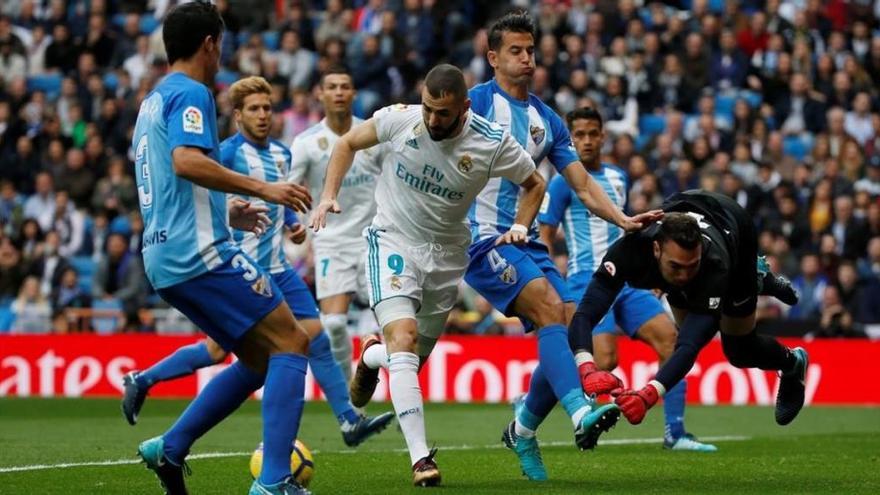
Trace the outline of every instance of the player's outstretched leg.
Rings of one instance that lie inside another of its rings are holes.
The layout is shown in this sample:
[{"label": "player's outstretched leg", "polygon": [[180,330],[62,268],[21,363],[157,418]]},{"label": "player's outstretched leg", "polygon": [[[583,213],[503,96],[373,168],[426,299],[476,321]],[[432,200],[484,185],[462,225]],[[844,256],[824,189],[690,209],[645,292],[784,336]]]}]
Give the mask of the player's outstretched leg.
[{"label": "player's outstretched leg", "polygon": [[718,450],[716,446],[698,441],[696,437],[686,431],[684,424],[684,418],[686,391],[686,381],[682,380],[664,395],[664,410],[665,420],[664,441],[663,445],[664,449],[676,451],[714,452]]},{"label": "player's outstretched leg", "polygon": [[770,267],[764,256],[759,256],[757,262],[757,267],[758,273],[757,277],[758,283],[758,294],[771,296],[790,306],[797,304],[799,296],[796,290],[788,279],[784,275],[775,274],[770,271]]},{"label": "player's outstretched leg", "polygon": [[[356,413],[350,401],[348,388],[340,368],[331,353],[330,340],[326,332],[320,330],[311,340],[309,348],[309,363],[317,381],[328,400],[340,426],[344,442],[351,447],[357,446],[373,435],[378,434],[387,427],[394,417],[394,413],[388,412],[375,417],[360,416]],[[317,320],[305,320],[302,325],[308,329],[313,323],[319,325]]]},{"label": "player's outstretched leg", "polygon": [[348,332],[348,319],[346,314],[342,313],[324,314],[322,313],[320,317],[321,323],[329,337],[331,351],[334,359],[340,367],[346,384],[350,383],[352,379],[352,350],[351,337]]},{"label": "player's outstretched leg", "polygon": [[356,407],[363,407],[370,401],[378,383],[378,371],[380,367],[387,367],[388,359],[386,347],[375,335],[363,336],[361,343],[361,353],[356,370],[351,382],[349,392],[352,404]]},{"label": "player's outstretched leg", "polygon": [[239,361],[231,365],[211,380],[170,429],[164,434],[141,443],[138,449],[138,454],[146,464],[147,468],[153,470],[168,493],[173,495],[186,493],[183,477],[184,472],[188,470],[184,461],[193,443],[206,432],[234,411],[254,392],[263,385],[264,375],[251,370]]},{"label": "player's outstretched leg", "polygon": [[803,407],[805,400],[805,383],[806,373],[809,363],[809,356],[805,349],[799,347],[792,350],[796,363],[792,369],[781,373],[779,389],[776,402],[775,416],[776,422],[780,425],[786,425],[792,422]]},{"label": "player's outstretched leg", "polygon": [[[803,407],[805,399],[805,381],[809,358],[807,352],[802,348],[789,349],[772,337],[758,334],[754,329],[754,315],[744,318],[723,316],[721,322],[721,335],[722,345],[725,355],[731,364],[739,368],[756,368],[775,371],[781,373],[779,390],[777,396],[775,417],[778,424],[786,425],[793,421]],[[741,332],[745,328],[752,328],[746,333]]]},{"label": "player's outstretched leg", "polygon": [[123,397],[121,407],[124,417],[130,425],[135,425],[150,388],[157,383],[189,375],[200,369],[217,363],[225,359],[226,353],[215,343],[211,339],[178,348],[175,352],[143,371],[132,371],[123,376]]},{"label": "player's outstretched leg", "polygon": [[[507,426],[502,434],[502,443],[517,455],[522,473],[531,481],[544,481],[548,478],[536,437],[536,431],[542,419],[529,412],[525,404],[526,396],[520,396],[513,402],[514,418]],[[556,401],[555,396],[551,393],[548,399],[551,410]],[[549,390],[548,386],[543,390]]]}]

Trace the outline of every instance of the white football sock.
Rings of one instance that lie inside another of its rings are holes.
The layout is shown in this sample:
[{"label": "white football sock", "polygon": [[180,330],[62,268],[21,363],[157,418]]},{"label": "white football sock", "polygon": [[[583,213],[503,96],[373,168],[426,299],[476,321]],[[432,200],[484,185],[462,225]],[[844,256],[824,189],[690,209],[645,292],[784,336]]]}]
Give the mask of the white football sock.
[{"label": "white football sock", "polygon": [[363,361],[366,366],[372,369],[378,369],[381,367],[389,368],[389,358],[387,354],[386,344],[375,344],[366,349],[363,355]]},{"label": "white football sock", "polygon": [[330,339],[331,349],[334,359],[341,368],[347,384],[351,382],[352,376],[352,345],[347,326],[348,319],[346,314],[320,314],[320,320]]},{"label": "white football sock", "polygon": [[[427,456],[429,452],[426,444],[422,393],[419,384],[417,374],[420,360],[416,354],[407,352],[398,352],[390,354],[389,363],[389,385],[392,402],[399,424],[404,435],[413,465],[422,458]],[[375,345],[371,349],[379,346]]]},{"label": "white football sock", "polygon": [[528,438],[532,438],[536,436],[536,431],[530,429],[526,427],[520,422],[517,417],[515,420],[515,434],[519,437]]}]

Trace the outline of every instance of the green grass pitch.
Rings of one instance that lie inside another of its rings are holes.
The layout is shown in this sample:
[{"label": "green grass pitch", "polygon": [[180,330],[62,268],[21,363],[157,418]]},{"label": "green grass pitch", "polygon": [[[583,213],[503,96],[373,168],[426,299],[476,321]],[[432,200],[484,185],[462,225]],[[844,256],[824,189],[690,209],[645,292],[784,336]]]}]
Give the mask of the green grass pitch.
[{"label": "green grass pitch", "polygon": [[[621,420],[594,452],[578,452],[573,446],[570,422],[556,410],[538,434],[551,481],[539,485],[522,479],[514,454],[500,447],[500,434],[512,414],[508,405],[427,404],[426,413],[429,442],[436,442],[443,481],[442,494],[523,493],[559,494],[564,493],[757,493],[880,493],[880,408],[807,407],[789,427],[776,427],[771,407],[692,407],[687,410],[687,428],[702,438],[725,437],[716,442],[721,451],[714,454],[666,452],[661,449],[662,410],[653,410],[644,424],[634,428]],[[142,465],[134,464],[136,443],[166,429],[187,403],[180,401],[148,400],[136,428],[124,423],[117,400],[74,400],[4,399],[0,401],[0,494],[161,494],[157,480]],[[327,404],[311,403],[306,408],[300,438],[315,452],[316,474],[311,487],[316,494],[372,494],[423,493],[425,489],[413,488],[403,437],[393,426],[355,451],[344,446]],[[215,457],[191,459],[190,493],[198,494],[245,494],[250,484],[246,456],[260,440],[259,404],[252,401],[198,442],[192,454],[219,454]],[[372,404],[370,412],[390,410],[390,404]],[[107,465],[80,465],[102,462]]]}]

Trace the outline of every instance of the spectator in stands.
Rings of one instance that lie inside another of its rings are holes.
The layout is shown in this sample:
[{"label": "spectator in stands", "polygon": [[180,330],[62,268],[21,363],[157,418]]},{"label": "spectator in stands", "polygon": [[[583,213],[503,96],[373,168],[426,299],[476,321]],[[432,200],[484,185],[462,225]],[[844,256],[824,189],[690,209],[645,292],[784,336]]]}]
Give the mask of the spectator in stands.
[{"label": "spectator in stands", "polygon": [[791,78],[789,86],[790,92],[778,100],[774,109],[776,122],[780,123],[780,129],[787,135],[797,135],[807,131],[813,133],[821,132],[824,128],[822,116],[824,112],[823,103],[809,95],[809,81],[803,73],[794,73]]},{"label": "spectator in stands", "polygon": [[73,40],[69,29],[64,22],[53,25],[52,40],[50,44],[46,47],[45,56],[45,63],[46,69],[58,71],[65,74],[69,72],[75,67],[77,58],[79,53],[79,49]]},{"label": "spectator in stands", "polygon": [[66,165],[59,177],[59,183],[63,184],[71,199],[78,208],[85,208],[90,204],[95,186],[95,173],[86,166],[86,158],[85,153],[82,149],[72,148],[66,154]]},{"label": "spectator in stands", "polygon": [[145,275],[141,258],[128,250],[128,240],[125,235],[118,233],[111,233],[107,240],[107,255],[98,265],[94,275],[92,287],[92,297],[98,299],[114,299],[119,301],[129,323],[136,323],[138,309],[143,305],[146,293]]},{"label": "spectator in stands", "polygon": [[61,255],[67,257],[72,256],[81,249],[85,233],[85,221],[83,213],[75,208],[66,191],[59,191],[55,196],[55,201],[54,214],[52,228],[58,232],[60,240],[58,251]]},{"label": "spectator in stands", "polygon": [[867,252],[866,256],[858,259],[858,267],[859,277],[863,280],[869,280],[874,279],[880,282],[880,236],[876,236],[871,238],[868,244]]},{"label": "spectator in stands", "polygon": [[382,102],[387,101],[390,95],[391,83],[388,75],[389,61],[383,57],[379,50],[379,42],[376,35],[367,35],[363,37],[360,53],[355,54],[349,66],[359,68],[353,74],[355,86],[358,90],[360,100],[366,114],[371,115],[373,111],[382,106]]},{"label": "spectator in stands", "polygon": [[37,221],[31,218],[27,218],[21,223],[16,241],[17,248],[21,254],[23,263],[29,267],[34,260],[42,255],[43,249],[44,234]]},{"label": "spectator in stands", "polygon": [[0,181],[0,232],[2,232],[5,226],[10,225],[21,217],[24,204],[24,196],[17,191],[14,184],[8,180],[4,179]]},{"label": "spectator in stands", "polygon": [[67,328],[67,320],[64,314],[64,310],[70,308],[89,308],[91,305],[91,297],[85,291],[80,284],[77,272],[73,267],[68,266],[63,268],[61,274],[59,283],[53,289],[50,299],[53,317],[53,325],[57,332]]},{"label": "spectator in stands", "polygon": [[7,84],[16,78],[26,77],[27,73],[27,62],[25,57],[20,53],[14,52],[12,42],[8,40],[4,41],[0,39],[0,81],[5,81]]},{"label": "spectator in stands", "polygon": [[742,86],[745,80],[748,68],[748,60],[738,47],[734,33],[728,29],[724,29],[721,33],[719,50],[713,55],[710,70],[710,80],[716,91],[723,92],[732,91]]},{"label": "spectator in stands", "polygon": [[29,265],[29,274],[39,277],[41,294],[49,296],[60,281],[63,270],[70,266],[68,256],[61,254],[61,238],[58,232],[54,230],[51,230],[45,234],[45,240],[42,245],[39,253],[31,262]]},{"label": "spectator in stands", "polygon": [[866,336],[859,328],[852,315],[841,302],[840,294],[838,289],[835,285],[830,285],[825,288],[823,295],[823,303],[819,313],[817,314],[820,325],[820,329],[814,335],[818,337],[841,337],[862,338]]},{"label": "spectator in stands", "polygon": [[32,140],[26,135],[21,135],[16,141],[15,148],[15,152],[4,154],[0,159],[0,176],[11,181],[18,190],[33,192],[33,186],[36,175],[42,167],[40,158],[34,148]]},{"label": "spectator in stands", "polygon": [[35,192],[25,201],[23,216],[26,218],[32,218],[36,219],[44,231],[51,229],[54,217],[55,199],[54,182],[51,176],[45,172],[39,172],[35,179]]},{"label": "spectator in stands", "polygon": [[836,241],[838,254],[847,259],[853,260],[863,255],[868,241],[868,235],[867,226],[864,219],[857,218],[853,214],[853,199],[849,196],[839,196],[834,201],[834,219],[827,232],[831,233]]},{"label": "spectator in stands", "polygon": [[115,156],[110,159],[107,176],[98,180],[91,201],[91,205],[94,210],[103,209],[111,216],[119,214],[125,214],[137,208],[137,190],[133,179],[124,173],[126,165],[123,157]]},{"label": "spectator in stands", "polygon": [[319,14],[318,27],[314,35],[316,45],[319,50],[323,48],[326,42],[332,38],[335,38],[347,41],[350,36],[350,32],[349,27],[352,21],[352,12],[346,8],[343,0],[328,0],[326,10]]},{"label": "spectator in stands", "polygon": [[15,318],[12,328],[12,333],[29,334],[37,334],[48,333],[52,332],[51,319],[51,308],[47,299],[39,291],[39,280],[33,276],[29,276],[24,279],[17,297],[12,303],[11,308]]},{"label": "spectator in stands", "polygon": [[853,100],[852,110],[846,113],[844,125],[845,131],[857,141],[859,145],[864,146],[870,138],[874,137],[874,127],[871,112],[871,96],[866,92],[863,91],[856,94]]},{"label": "spectator in stands", "polygon": [[638,103],[634,97],[627,94],[622,77],[616,75],[608,77],[604,93],[601,99],[601,113],[605,119],[604,129],[613,136],[625,134],[633,138],[638,132]]},{"label": "spectator in stands", "polygon": [[303,89],[309,88],[314,78],[317,58],[314,52],[302,47],[299,33],[293,30],[282,31],[279,51],[272,54],[278,62],[278,74],[289,80],[289,87]]}]

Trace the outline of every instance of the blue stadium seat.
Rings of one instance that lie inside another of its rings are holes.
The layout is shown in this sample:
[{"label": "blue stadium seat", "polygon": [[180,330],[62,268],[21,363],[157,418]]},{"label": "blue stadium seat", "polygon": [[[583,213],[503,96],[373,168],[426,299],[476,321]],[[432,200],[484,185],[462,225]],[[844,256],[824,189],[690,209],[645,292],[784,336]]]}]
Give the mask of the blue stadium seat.
[{"label": "blue stadium seat", "polygon": [[652,136],[662,133],[666,127],[666,122],[665,117],[652,114],[645,114],[639,117],[639,132],[641,135]]},{"label": "blue stadium seat", "polygon": [[116,27],[120,28],[124,27],[125,24],[126,14],[120,13],[116,13],[118,14],[113,15],[111,19],[111,24]]},{"label": "blue stadium seat", "polygon": [[[92,327],[97,334],[108,334],[113,333],[122,326],[124,322],[118,316],[92,316]],[[122,305],[120,301],[116,299],[111,299],[105,300],[101,299],[93,300],[92,309],[99,310],[105,310],[122,311]]]},{"label": "blue stadium seat", "polygon": [[720,14],[724,12],[726,2],[723,0],[709,0],[708,4],[708,8],[712,13]]},{"label": "blue stadium seat", "polygon": [[752,108],[758,108],[762,103],[762,96],[759,92],[749,91],[745,90],[740,92],[740,97],[746,99],[749,104]]},{"label": "blue stadium seat", "polygon": [[235,82],[239,79],[239,75],[235,72],[227,69],[221,69],[215,77],[215,83],[219,86],[229,86]]},{"label": "blue stadium seat", "polygon": [[267,31],[262,33],[262,38],[266,49],[274,51],[278,49],[280,41],[279,37],[279,33],[276,31]]},{"label": "blue stadium seat", "polygon": [[142,15],[140,19],[139,25],[141,33],[146,34],[150,34],[154,32],[160,25],[159,21],[155,19],[152,15]]},{"label": "blue stadium seat", "polygon": [[642,151],[650,142],[654,135],[643,134],[645,133],[639,133],[634,143],[635,149],[638,151]]},{"label": "blue stadium seat", "polygon": [[119,215],[113,219],[110,223],[108,228],[110,233],[120,233],[127,236],[131,234],[132,230],[131,227],[131,223],[128,217],[123,215]]},{"label": "blue stadium seat", "polygon": [[721,95],[715,97],[715,109],[716,113],[724,115],[732,119],[733,117],[736,98],[729,96],[719,96]]},{"label": "blue stadium seat", "polygon": [[88,256],[77,256],[70,258],[70,264],[76,271],[78,275],[80,288],[88,294],[91,294],[91,290],[93,277],[96,268],[96,264],[92,258]]},{"label": "blue stadium seat", "polygon": [[62,80],[62,76],[58,74],[47,74],[43,75],[33,76],[27,79],[27,89],[29,92],[34,91],[43,91],[49,99],[55,99],[60,93]]},{"label": "blue stadium seat", "polygon": [[811,146],[805,140],[800,137],[794,136],[783,139],[783,153],[786,155],[791,156],[800,161],[810,152]]},{"label": "blue stadium seat", "polygon": [[246,44],[251,35],[251,33],[247,31],[240,31],[237,35],[236,43],[238,48]]},{"label": "blue stadium seat", "polygon": [[9,306],[0,306],[0,333],[5,333],[10,331],[14,322],[16,317],[12,310]]},{"label": "blue stadium seat", "polygon": [[119,83],[117,75],[113,72],[107,72],[103,78],[103,82],[106,89],[111,92],[115,92],[118,87]]}]

